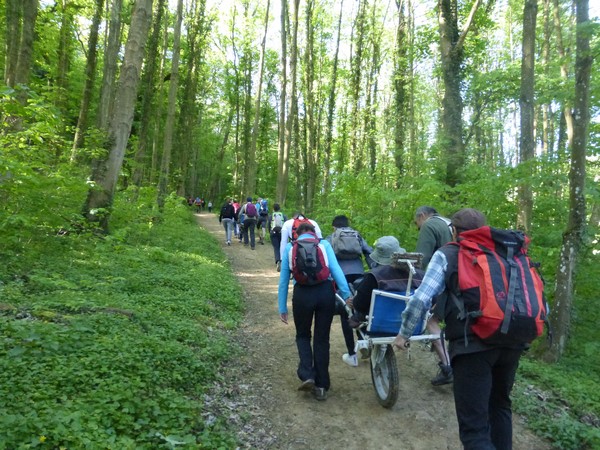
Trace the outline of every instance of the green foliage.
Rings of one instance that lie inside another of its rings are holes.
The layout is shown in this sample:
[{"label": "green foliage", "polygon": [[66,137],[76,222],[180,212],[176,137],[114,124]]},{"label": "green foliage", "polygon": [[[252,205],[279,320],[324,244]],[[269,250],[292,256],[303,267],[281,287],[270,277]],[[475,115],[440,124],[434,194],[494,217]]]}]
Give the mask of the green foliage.
[{"label": "green foliage", "polygon": [[[152,194],[147,190],[138,193],[139,203],[130,203],[132,191],[117,197],[113,226],[116,232],[101,240],[93,234],[70,231],[60,235],[48,233],[38,236],[39,244],[21,248],[30,255],[24,261],[19,254],[7,254],[8,265],[0,274],[0,407],[4,412],[0,420],[3,437],[0,448],[121,448],[125,449],[190,448],[231,448],[236,444],[222,419],[213,424],[204,423],[202,393],[218,378],[221,363],[236,351],[226,334],[238,324],[241,310],[240,290],[218,245],[207,233],[198,229],[180,198],[169,197],[162,220],[157,223],[148,202]],[[30,220],[25,228],[41,229]]]}]

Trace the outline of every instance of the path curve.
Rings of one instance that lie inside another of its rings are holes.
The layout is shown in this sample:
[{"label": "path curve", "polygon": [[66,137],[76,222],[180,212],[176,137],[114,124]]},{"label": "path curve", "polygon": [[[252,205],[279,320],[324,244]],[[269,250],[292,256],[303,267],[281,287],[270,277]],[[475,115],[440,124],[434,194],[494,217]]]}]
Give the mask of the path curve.
[{"label": "path curve", "polygon": [[[241,427],[240,436],[246,448],[304,450],[352,449],[460,450],[451,386],[434,387],[428,382],[437,369],[434,353],[415,345],[410,360],[404,355],[397,355],[400,377],[400,391],[398,403],[391,409],[385,409],[378,404],[372,385],[368,362],[363,361],[355,368],[348,366],[340,359],[345,350],[339,317],[334,317],[331,335],[330,365],[331,387],[327,401],[318,403],[310,394],[297,391],[299,381],[295,373],[298,359],[294,338],[293,318],[287,326],[279,320],[277,309],[277,288],[279,276],[275,269],[272,247],[268,241],[252,250],[234,240],[231,246],[226,245],[224,231],[215,214],[203,213],[196,215],[199,224],[219,240],[235,274],[243,287],[246,311],[242,326],[235,336],[244,347],[244,354],[225,372],[225,383],[219,388],[228,398],[229,417]],[[514,416],[514,450],[546,450],[552,448],[523,427],[522,418]]]}]

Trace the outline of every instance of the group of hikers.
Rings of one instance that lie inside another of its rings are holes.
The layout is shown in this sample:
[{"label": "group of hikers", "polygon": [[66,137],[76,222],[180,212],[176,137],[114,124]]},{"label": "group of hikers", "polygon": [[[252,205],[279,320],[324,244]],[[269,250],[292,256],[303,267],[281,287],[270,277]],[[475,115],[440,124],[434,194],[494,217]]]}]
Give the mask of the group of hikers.
[{"label": "group of hikers", "polygon": [[[408,266],[395,263],[399,256],[407,253],[394,236],[381,236],[371,248],[356,229],[351,228],[348,217],[339,214],[332,221],[333,232],[324,238],[317,222],[297,212],[288,220],[276,203],[270,213],[266,200],[260,199],[255,205],[249,196],[245,204],[237,208],[230,198],[223,206],[219,218],[225,229],[227,245],[231,245],[231,235],[236,226],[241,226],[244,244],[255,248],[254,227],[261,229],[260,243],[264,243],[265,232],[269,231],[276,267],[280,274],[278,292],[278,309],[281,322],[288,324],[288,285],[293,281],[292,308],[299,362],[297,372],[300,383],[298,390],[309,392],[319,401],[326,401],[330,385],[329,368],[330,330],[334,315],[339,314],[347,352],[342,355],[343,362],[353,367],[359,366],[354,336],[355,329],[364,326],[369,312],[373,290],[411,293],[402,317],[402,323],[394,342],[395,348],[405,352],[416,326],[429,311],[428,332],[442,336],[432,342],[432,349],[437,354],[439,369],[431,384],[437,386],[452,383],[460,438],[465,449],[512,449],[512,415],[510,395],[521,355],[541,332],[547,313],[542,284],[526,254],[528,239],[522,233],[497,229],[487,226],[484,214],[473,208],[461,209],[448,219],[429,206],[418,207],[413,220],[419,231],[415,251],[420,257],[420,267],[410,274]],[[345,301],[345,306],[336,301],[336,293]],[[487,291],[492,291],[492,299],[485,296]],[[441,320],[445,325],[443,332],[440,326]]]}]

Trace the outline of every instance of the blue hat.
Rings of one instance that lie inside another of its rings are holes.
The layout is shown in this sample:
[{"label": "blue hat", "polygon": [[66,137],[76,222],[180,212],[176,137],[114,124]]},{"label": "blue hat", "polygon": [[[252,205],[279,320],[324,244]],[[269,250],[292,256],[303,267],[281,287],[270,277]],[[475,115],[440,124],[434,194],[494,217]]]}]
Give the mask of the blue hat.
[{"label": "blue hat", "polygon": [[370,258],[377,263],[381,265],[391,265],[391,258],[393,253],[402,253],[407,251],[401,248],[398,241],[395,237],[391,236],[383,236],[376,241],[374,245],[374,251],[370,254]]}]

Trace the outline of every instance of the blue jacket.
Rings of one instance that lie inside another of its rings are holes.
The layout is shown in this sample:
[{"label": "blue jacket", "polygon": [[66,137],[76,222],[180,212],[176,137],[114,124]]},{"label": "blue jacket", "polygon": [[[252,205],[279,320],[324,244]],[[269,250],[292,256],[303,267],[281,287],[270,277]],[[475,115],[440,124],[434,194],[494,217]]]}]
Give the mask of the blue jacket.
[{"label": "blue jacket", "polygon": [[[289,256],[292,246],[291,242],[286,245],[285,250],[281,256],[281,267],[278,291],[278,308],[280,314],[288,313],[287,303],[289,282],[291,275]],[[351,294],[344,274],[336,258],[332,246],[325,240],[321,240],[321,243],[325,249],[330,271],[342,298],[345,300],[349,298]],[[315,237],[311,234],[304,234],[298,237],[299,240]]]}]

